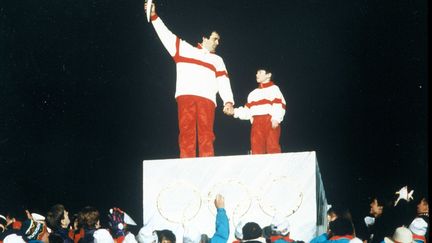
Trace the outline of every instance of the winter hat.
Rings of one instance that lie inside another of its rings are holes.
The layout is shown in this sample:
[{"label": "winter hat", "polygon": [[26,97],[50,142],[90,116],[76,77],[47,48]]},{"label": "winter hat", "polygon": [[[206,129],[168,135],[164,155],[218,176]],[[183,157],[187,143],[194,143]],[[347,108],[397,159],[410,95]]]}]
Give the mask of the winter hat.
[{"label": "winter hat", "polygon": [[141,228],[137,236],[136,235],[136,240],[140,243],[154,243],[158,242],[158,240],[157,233],[150,228],[152,227],[146,226],[145,226]]},{"label": "winter hat", "polygon": [[114,243],[114,240],[110,233],[105,229],[99,229],[95,231],[93,235],[94,239],[94,243]]},{"label": "winter hat", "polygon": [[39,236],[43,234],[44,230],[44,226],[43,223],[34,221],[35,220],[28,219],[24,221],[21,227],[21,231],[25,236],[28,240],[37,240]]},{"label": "winter hat", "polygon": [[263,234],[261,235],[266,239],[270,239],[270,238],[272,235],[272,231],[273,225],[270,225],[266,226],[263,228],[262,229]]},{"label": "winter hat", "polygon": [[3,243],[26,243],[22,237],[16,234],[11,234],[7,236],[3,239]]},{"label": "winter hat", "polygon": [[186,243],[199,243],[201,239],[201,234],[197,231],[193,229],[189,228],[186,228],[183,235],[183,242]]},{"label": "winter hat", "polygon": [[409,226],[409,228],[413,234],[423,236],[425,235],[427,230],[428,226],[427,222],[422,218],[415,218]]},{"label": "winter hat", "polygon": [[236,239],[241,240],[243,239],[243,234],[242,230],[244,225],[245,225],[243,221],[240,221],[237,225],[235,229],[235,233],[234,234]]},{"label": "winter hat", "polygon": [[262,236],[262,229],[257,223],[253,222],[249,222],[245,224],[242,229],[243,240],[249,240],[258,238]]},{"label": "winter hat", "polygon": [[124,211],[119,208],[112,208],[109,210],[109,214],[111,215],[116,214],[114,213],[120,214],[122,222],[120,222],[129,225],[135,226],[137,225],[135,221]]},{"label": "winter hat", "polygon": [[290,225],[288,219],[285,217],[274,217],[271,225],[273,226],[272,229],[274,231],[278,234],[284,235],[285,236],[290,233]]},{"label": "winter hat", "polygon": [[396,243],[394,242],[403,243],[413,243],[413,237],[411,232],[408,228],[404,227],[400,227],[396,229],[392,237],[391,238],[387,237],[384,238],[384,242],[387,243]]},{"label": "winter hat", "polygon": [[354,239],[349,240],[349,243],[362,243],[364,242],[360,239],[356,237],[352,238]]},{"label": "winter hat", "polygon": [[43,222],[45,221],[45,217],[39,214],[35,213],[31,213],[31,215],[34,221],[39,222]]}]

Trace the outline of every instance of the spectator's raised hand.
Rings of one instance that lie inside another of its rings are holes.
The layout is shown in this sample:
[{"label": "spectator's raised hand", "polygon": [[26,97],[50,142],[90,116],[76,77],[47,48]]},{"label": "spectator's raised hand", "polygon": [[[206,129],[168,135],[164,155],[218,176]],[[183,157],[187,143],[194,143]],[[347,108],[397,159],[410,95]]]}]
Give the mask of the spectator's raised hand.
[{"label": "spectator's raised hand", "polygon": [[217,194],[215,199],[214,201],[216,208],[223,208],[225,207],[224,198],[222,195],[218,194]]}]

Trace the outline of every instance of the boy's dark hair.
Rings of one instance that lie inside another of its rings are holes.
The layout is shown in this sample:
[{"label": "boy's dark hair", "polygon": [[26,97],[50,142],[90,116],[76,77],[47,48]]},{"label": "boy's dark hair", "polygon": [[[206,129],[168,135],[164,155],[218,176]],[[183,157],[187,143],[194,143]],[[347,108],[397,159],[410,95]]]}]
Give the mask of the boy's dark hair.
[{"label": "boy's dark hair", "polygon": [[259,70],[263,70],[267,73],[265,74],[270,73],[271,73],[271,80],[274,80],[274,74],[272,70],[267,66],[260,66],[256,69]]}]

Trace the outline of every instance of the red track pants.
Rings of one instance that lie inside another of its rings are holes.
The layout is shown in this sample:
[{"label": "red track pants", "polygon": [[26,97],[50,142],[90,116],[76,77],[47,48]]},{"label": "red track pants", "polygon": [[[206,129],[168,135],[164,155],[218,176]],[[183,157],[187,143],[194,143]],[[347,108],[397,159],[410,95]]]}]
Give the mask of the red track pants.
[{"label": "red track pants", "polygon": [[271,115],[262,115],[253,117],[253,122],[251,130],[251,149],[252,154],[281,153],[281,148],[279,142],[280,135],[281,131],[280,125],[274,129],[272,128],[271,119]]},{"label": "red track pants", "polygon": [[198,140],[199,156],[202,157],[214,156],[214,152],[213,143],[215,139],[215,136],[213,132],[214,117],[215,111],[215,104],[209,99],[191,95],[183,95],[177,97],[179,130],[179,138],[180,158],[196,157],[196,143],[197,131],[198,133]]}]

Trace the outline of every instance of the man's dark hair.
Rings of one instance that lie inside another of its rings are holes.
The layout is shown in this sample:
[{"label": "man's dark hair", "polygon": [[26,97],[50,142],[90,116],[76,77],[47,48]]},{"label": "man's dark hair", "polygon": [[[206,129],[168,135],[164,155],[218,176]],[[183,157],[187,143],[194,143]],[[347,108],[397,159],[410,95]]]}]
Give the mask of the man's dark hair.
[{"label": "man's dark hair", "polygon": [[202,43],[203,39],[203,37],[207,38],[208,40],[213,32],[214,32],[220,35],[220,32],[213,29],[205,28],[207,29],[203,29],[196,33],[200,34],[199,35],[199,36],[195,34],[195,35],[193,36],[198,38],[197,43]]},{"label": "man's dark hair", "polygon": [[211,30],[213,31],[207,31],[202,33],[202,37],[204,37],[208,39],[209,39],[213,32],[214,33],[218,33],[219,35],[219,32],[215,30]]}]

